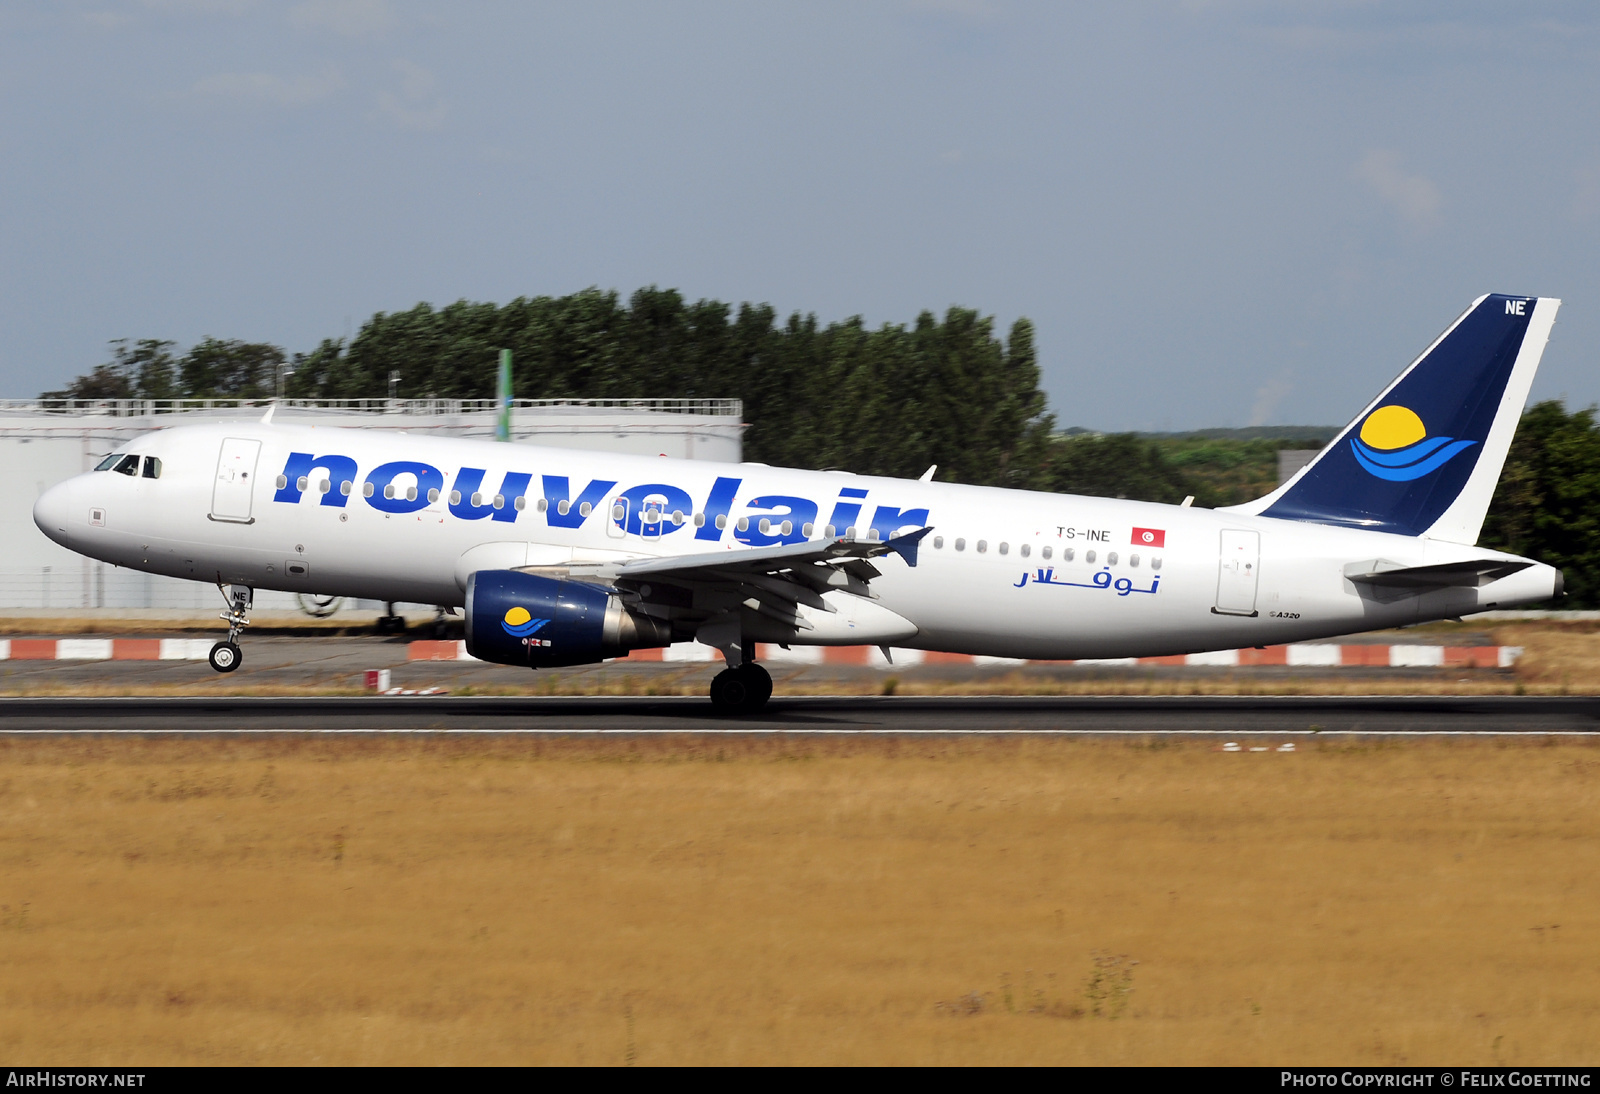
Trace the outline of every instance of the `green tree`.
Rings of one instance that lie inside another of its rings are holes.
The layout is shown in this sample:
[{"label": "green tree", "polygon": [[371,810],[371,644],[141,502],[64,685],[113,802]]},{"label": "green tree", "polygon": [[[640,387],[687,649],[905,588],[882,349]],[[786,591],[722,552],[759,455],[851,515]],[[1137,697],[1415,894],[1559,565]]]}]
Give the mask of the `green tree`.
[{"label": "green tree", "polygon": [[186,398],[263,398],[275,395],[278,371],[287,361],[282,348],[265,343],[248,343],[237,340],[221,340],[208,336],[189,350],[178,365],[181,388]]},{"label": "green tree", "polygon": [[171,399],[176,393],[175,364],[171,352],[174,342],[155,339],[142,339],[130,345],[126,338],[111,341],[113,360],[98,366],[89,373],[77,378],[63,390],[43,393],[42,398],[65,398],[95,400],[144,398],[149,399]]},{"label": "green tree", "polygon": [[[513,352],[515,394],[522,398],[739,398],[746,414],[745,452],[751,460],[795,466],[830,467],[872,474],[913,476],[938,463],[940,480],[1043,488],[1052,480],[1051,419],[1045,412],[1030,322],[1015,321],[1005,343],[994,335],[992,319],[970,309],[950,307],[942,317],[924,311],[910,327],[888,324],[869,331],[859,316],[822,326],[814,315],[792,314],[781,324],[772,306],[686,300],[677,290],[648,285],[623,303],[616,293],[591,288],[563,297],[518,298],[503,306],[460,300],[439,309],[423,302],[405,311],[375,314],[348,343],[333,338],[296,357],[284,393],[299,398],[360,398],[385,396],[393,374],[400,397],[487,398],[493,396],[498,350]],[[277,346],[207,338],[174,363],[168,355],[134,367],[122,360],[75,381],[75,389],[121,397],[160,387],[189,398],[260,398],[273,394],[286,355]]]},{"label": "green tree", "polygon": [[1523,415],[1479,540],[1484,545],[1522,555],[1564,570],[1567,596],[1557,603],[1561,608],[1586,609],[1600,607],[1600,430],[1596,424],[1596,408],[1567,412],[1560,401],[1546,401],[1529,408]]},{"label": "green tree", "polygon": [[1051,464],[1051,488],[1057,492],[1168,503],[1177,503],[1197,489],[1183,472],[1164,458],[1158,446],[1133,434],[1090,435],[1054,437]]}]

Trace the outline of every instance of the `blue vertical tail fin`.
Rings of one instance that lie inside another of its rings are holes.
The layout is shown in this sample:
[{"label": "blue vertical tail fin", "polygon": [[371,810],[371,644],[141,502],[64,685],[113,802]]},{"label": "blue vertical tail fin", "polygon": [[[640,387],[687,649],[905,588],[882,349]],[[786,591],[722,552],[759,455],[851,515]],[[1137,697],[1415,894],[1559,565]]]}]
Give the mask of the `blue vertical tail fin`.
[{"label": "blue vertical tail fin", "polygon": [[1556,299],[1491,294],[1478,299],[1310,463],[1270,495],[1232,510],[1279,518],[1435,538],[1470,544],[1476,541],[1560,302]]}]

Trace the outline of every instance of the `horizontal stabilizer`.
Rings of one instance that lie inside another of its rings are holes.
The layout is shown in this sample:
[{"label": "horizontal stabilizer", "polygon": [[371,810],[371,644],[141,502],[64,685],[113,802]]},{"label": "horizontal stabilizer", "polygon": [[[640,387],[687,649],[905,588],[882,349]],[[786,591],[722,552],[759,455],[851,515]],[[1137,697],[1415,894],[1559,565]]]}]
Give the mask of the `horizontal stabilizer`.
[{"label": "horizontal stabilizer", "polygon": [[1455,587],[1478,588],[1527,568],[1533,564],[1527,560],[1485,559],[1420,566],[1406,566],[1381,559],[1350,565],[1344,575],[1353,582],[1380,587],[1421,589]]}]

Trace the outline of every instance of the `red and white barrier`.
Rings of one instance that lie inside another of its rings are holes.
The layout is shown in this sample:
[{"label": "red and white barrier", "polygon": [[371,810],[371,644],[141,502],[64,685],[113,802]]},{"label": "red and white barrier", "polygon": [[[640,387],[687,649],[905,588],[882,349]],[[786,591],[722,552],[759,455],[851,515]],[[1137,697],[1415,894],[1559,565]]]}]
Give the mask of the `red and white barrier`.
[{"label": "red and white barrier", "polygon": [[[1519,646],[1448,646],[1409,644],[1316,644],[1308,643],[1168,656],[1048,662],[891,648],[892,666],[947,664],[987,666],[1050,664],[1115,667],[1162,665],[1197,667],[1457,667],[1510,668],[1523,651]],[[874,646],[796,646],[788,648],[758,643],[757,659],[776,664],[841,665],[889,668],[880,649]],[[700,643],[681,643],[665,648],[638,650],[619,660],[635,662],[710,662],[720,659],[720,653]],[[410,642],[409,660],[472,660],[461,641]]]},{"label": "red and white barrier", "polygon": [[[1315,667],[1455,667],[1510,668],[1523,651],[1517,646],[1451,646],[1408,644],[1333,644],[1307,643],[1157,657],[1048,662],[891,648],[893,667],[942,664],[984,666],[1047,664],[1117,667],[1142,665],[1234,668],[1262,666]],[[128,638],[0,638],[0,660],[205,660],[217,638],[142,639]],[[763,643],[758,645],[757,659],[776,664],[890,667],[878,646],[795,646],[788,649]],[[635,651],[623,660],[634,662],[711,662],[721,659],[717,651],[700,643],[680,643],[669,647]],[[418,641],[408,643],[408,661],[472,661],[462,641]]]},{"label": "red and white barrier", "polygon": [[46,638],[20,639],[0,639],[0,660],[205,660],[217,638],[191,639],[69,638]]}]

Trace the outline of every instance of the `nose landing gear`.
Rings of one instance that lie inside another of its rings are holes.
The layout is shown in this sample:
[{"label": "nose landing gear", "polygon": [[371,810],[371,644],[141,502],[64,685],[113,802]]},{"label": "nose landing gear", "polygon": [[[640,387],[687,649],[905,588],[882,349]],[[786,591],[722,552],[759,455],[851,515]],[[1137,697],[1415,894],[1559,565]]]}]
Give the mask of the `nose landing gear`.
[{"label": "nose landing gear", "polygon": [[229,631],[226,639],[215,644],[209,652],[208,661],[215,671],[223,673],[234,671],[242,662],[242,651],[238,643],[238,639],[244,628],[250,625],[248,613],[253,597],[253,590],[245,586],[225,586],[218,584],[228,605],[227,609],[218,617],[229,623]]},{"label": "nose landing gear", "polygon": [[773,686],[769,673],[756,662],[746,662],[736,667],[724,670],[713,679],[710,688],[710,696],[715,712],[724,715],[757,713],[771,697]]}]

